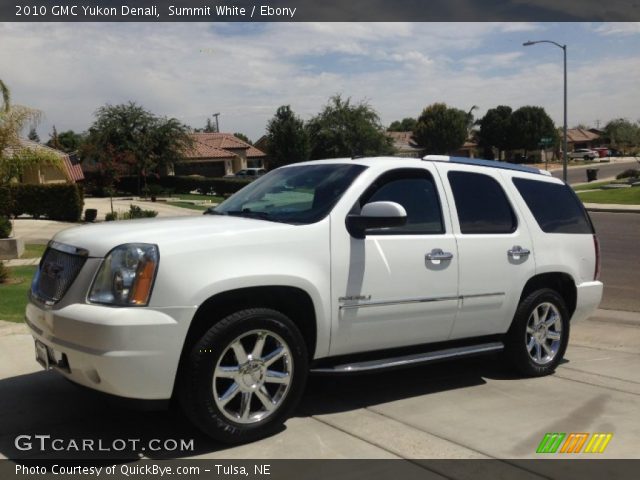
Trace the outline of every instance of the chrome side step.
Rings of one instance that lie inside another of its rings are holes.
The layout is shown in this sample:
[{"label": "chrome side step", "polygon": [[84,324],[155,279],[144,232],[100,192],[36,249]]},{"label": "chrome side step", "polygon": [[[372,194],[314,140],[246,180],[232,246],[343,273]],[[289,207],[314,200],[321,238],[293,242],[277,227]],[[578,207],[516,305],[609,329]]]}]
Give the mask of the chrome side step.
[{"label": "chrome side step", "polygon": [[312,368],[310,373],[320,373],[327,374],[334,373],[338,374],[343,373],[354,373],[380,370],[390,368],[398,368],[432,362],[447,359],[451,359],[471,355],[495,352],[503,349],[505,345],[501,342],[490,342],[490,343],[445,349],[429,352],[396,357],[337,365],[329,367]]}]

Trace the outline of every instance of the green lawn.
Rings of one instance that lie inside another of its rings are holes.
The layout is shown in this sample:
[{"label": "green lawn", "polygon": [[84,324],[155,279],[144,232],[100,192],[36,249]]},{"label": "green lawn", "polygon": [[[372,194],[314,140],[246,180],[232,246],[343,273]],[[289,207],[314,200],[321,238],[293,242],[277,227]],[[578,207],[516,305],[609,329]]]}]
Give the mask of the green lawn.
[{"label": "green lawn", "polygon": [[224,198],[219,196],[215,196],[195,194],[177,194],[172,196],[172,198],[178,198],[182,200],[194,200],[209,201],[214,203],[218,203],[223,202]]},{"label": "green lawn", "polygon": [[619,189],[603,190],[588,192],[578,192],[579,198],[585,203],[621,204],[628,205],[640,205],[640,187],[630,187],[632,188]]},{"label": "green lawn", "polygon": [[37,267],[33,266],[27,266],[25,267],[13,267],[8,269],[10,272],[10,278],[9,283],[0,284],[0,320],[4,320],[14,322],[22,322],[24,318],[25,309],[27,301],[27,294],[30,287],[31,281]]},{"label": "green lawn", "polygon": [[184,202],[177,201],[175,202],[167,202],[167,205],[170,205],[178,207],[190,209],[194,210],[203,211],[210,207],[209,206],[205,206],[190,204],[192,203]]},{"label": "green lawn", "polygon": [[588,190],[597,189],[603,186],[611,183],[610,179],[609,181],[591,182],[591,183],[575,186],[573,188],[576,192],[584,190]]},{"label": "green lawn", "polygon": [[25,250],[23,254],[20,258],[24,259],[35,258],[40,258],[46,249],[46,245],[34,244],[25,244]]}]

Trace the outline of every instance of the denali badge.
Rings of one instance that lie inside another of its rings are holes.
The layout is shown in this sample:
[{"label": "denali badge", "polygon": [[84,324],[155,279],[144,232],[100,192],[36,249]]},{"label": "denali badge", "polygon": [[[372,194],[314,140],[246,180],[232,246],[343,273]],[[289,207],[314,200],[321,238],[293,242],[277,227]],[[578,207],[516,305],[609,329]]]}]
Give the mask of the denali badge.
[{"label": "denali badge", "polygon": [[339,297],[338,301],[341,302],[350,301],[363,300],[367,301],[371,299],[371,295],[354,295],[350,296],[347,296]]}]

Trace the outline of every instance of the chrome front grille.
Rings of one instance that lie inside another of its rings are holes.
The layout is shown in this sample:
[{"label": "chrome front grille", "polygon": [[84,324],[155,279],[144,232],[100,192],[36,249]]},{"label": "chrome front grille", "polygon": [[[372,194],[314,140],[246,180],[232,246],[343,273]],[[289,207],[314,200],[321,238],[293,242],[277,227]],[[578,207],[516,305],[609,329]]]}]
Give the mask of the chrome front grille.
[{"label": "chrome front grille", "polygon": [[64,245],[56,244],[52,242],[43,255],[40,265],[32,286],[32,292],[37,298],[46,303],[53,304],[61,300],[77,276],[84,264],[87,258],[87,253],[85,251]]}]

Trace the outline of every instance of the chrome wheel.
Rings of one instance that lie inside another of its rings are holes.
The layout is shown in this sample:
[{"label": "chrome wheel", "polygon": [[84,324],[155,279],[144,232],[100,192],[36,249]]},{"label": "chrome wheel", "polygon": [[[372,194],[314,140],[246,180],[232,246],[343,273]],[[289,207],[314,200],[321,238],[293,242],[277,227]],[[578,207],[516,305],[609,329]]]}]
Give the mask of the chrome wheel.
[{"label": "chrome wheel", "polygon": [[554,360],[561,346],[562,334],[562,318],[557,307],[553,304],[548,302],[544,302],[535,307],[529,317],[527,322],[525,338],[527,352],[532,360],[539,365],[544,365],[549,363]]},{"label": "chrome wheel", "polygon": [[282,338],[274,333],[266,330],[253,330],[239,336],[228,345],[218,361],[213,374],[213,393],[216,405],[222,414],[231,421],[243,424],[257,423],[272,415],[282,404],[289,390],[293,373],[293,360],[290,349]]}]

